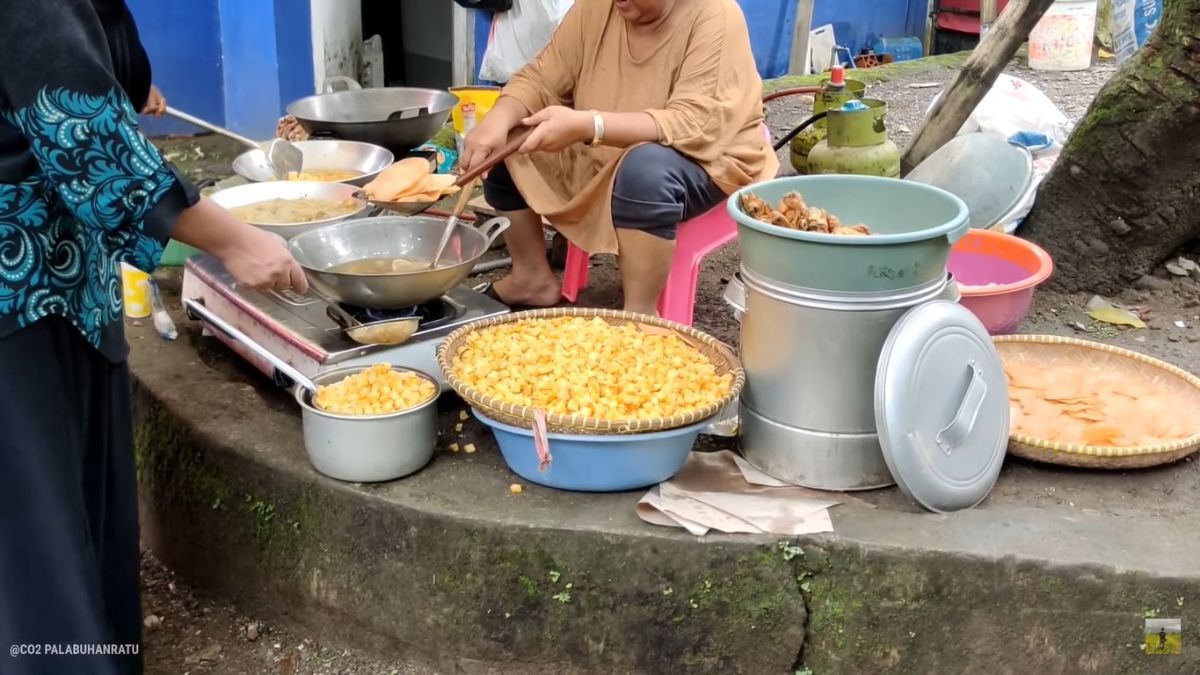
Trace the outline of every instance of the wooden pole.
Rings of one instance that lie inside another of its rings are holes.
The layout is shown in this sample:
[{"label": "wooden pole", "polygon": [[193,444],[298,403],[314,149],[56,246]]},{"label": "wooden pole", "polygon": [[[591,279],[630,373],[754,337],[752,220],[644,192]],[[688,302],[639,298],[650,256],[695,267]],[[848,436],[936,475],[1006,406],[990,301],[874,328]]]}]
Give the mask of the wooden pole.
[{"label": "wooden pole", "polygon": [[793,29],[793,38],[789,62],[789,75],[809,75],[810,63],[810,42],[812,26],[812,16],[814,0],[797,0],[796,13]]},{"label": "wooden pole", "polygon": [[1027,39],[1031,31],[1054,0],[1014,0],[1009,3],[983,39],[967,59],[964,65],[932,109],[906,149],[901,162],[902,174],[906,174],[955,135],[990,89],[998,76]]}]

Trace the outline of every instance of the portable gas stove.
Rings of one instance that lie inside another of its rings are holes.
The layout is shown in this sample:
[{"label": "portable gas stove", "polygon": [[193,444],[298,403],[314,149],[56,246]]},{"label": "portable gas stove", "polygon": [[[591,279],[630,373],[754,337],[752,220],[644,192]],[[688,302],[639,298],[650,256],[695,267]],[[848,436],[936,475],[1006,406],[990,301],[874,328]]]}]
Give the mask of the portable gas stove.
[{"label": "portable gas stove", "polygon": [[[436,348],[449,333],[470,322],[511,312],[508,307],[464,285],[458,286],[438,299],[417,307],[383,312],[343,306],[353,315],[365,322],[403,316],[420,315],[420,325],[408,342],[401,345],[361,345],[350,339],[328,313],[328,306],[315,296],[284,292],[235,289],[233,279],[217,259],[202,254],[190,259],[185,264],[182,291],[183,298],[200,302],[207,309],[242,332],[260,347],[281,358],[308,377],[336,368],[382,362],[415,369],[434,377],[443,389],[447,387],[436,361]],[[237,340],[206,324],[208,331],[264,373],[280,381],[275,368]]]}]

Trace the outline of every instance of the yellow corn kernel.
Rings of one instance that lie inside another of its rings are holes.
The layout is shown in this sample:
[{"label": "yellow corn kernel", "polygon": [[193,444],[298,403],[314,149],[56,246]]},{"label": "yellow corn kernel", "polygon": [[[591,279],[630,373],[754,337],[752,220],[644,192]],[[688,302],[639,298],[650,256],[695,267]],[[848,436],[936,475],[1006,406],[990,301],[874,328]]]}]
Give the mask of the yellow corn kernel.
[{"label": "yellow corn kernel", "polygon": [[459,452],[460,448],[459,444],[457,443],[451,443],[448,447],[448,448],[451,452],[455,453]]},{"label": "yellow corn kernel", "polygon": [[464,427],[462,423],[457,423],[456,425],[455,423],[454,431],[460,433],[462,432]]},{"label": "yellow corn kernel", "polygon": [[319,387],[315,397],[317,407],[336,414],[357,415],[376,415],[393,413],[415,407],[435,397],[438,389],[433,382],[412,372],[392,370],[389,364],[377,363],[365,370],[347,377],[336,383]]},{"label": "yellow corn kernel", "polygon": [[463,451],[467,454],[472,454],[476,452],[476,447],[473,443],[468,443],[463,446]]},{"label": "yellow corn kernel", "polygon": [[510,493],[515,494],[521,494],[523,491],[523,486],[519,484],[512,484],[509,488]]},{"label": "yellow corn kernel", "polygon": [[452,359],[452,367],[462,381],[508,404],[530,406],[558,414],[592,416],[604,419],[643,419],[673,415],[701,408],[727,395],[733,379],[729,374],[718,374],[709,360],[693,346],[673,335],[645,332],[630,322],[615,326],[599,318],[564,317],[548,319],[531,319],[490,327],[470,333]]}]

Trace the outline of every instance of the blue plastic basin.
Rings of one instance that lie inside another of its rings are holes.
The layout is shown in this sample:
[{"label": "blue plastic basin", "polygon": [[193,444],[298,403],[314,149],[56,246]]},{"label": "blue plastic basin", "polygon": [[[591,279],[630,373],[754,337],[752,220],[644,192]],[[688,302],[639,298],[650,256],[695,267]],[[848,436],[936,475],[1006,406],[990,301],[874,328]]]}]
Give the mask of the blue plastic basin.
[{"label": "blue plastic basin", "polygon": [[552,461],[546,471],[540,471],[532,431],[501,423],[473,410],[473,414],[480,422],[491,427],[503,457],[511,470],[528,481],[557,489],[590,492],[616,492],[648,487],[669,479],[683,467],[699,434],[712,420],[707,420],[685,427],[652,433],[625,435],[578,435],[550,433],[548,437]]}]

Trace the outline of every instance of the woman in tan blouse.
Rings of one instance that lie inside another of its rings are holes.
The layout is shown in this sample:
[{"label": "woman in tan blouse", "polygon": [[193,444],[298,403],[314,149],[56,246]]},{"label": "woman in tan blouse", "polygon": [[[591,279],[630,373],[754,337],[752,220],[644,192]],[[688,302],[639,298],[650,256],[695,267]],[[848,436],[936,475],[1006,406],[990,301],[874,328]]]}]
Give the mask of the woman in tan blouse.
[{"label": "woman in tan blouse", "polygon": [[511,274],[494,284],[490,294],[512,306],[550,306],[558,303],[561,288],[547,261],[542,216],[577,246],[591,253],[618,253],[626,310],[653,314],[671,265],[676,225],[719,204],[731,192],[750,183],[774,177],[779,165],[760,128],[763,118],[761,91],[745,21],[736,0],[576,0],[545,50],[506,86],[497,104],[467,138],[462,163],[467,169],[502,147],[515,129],[535,126],[520,151],[484,179],[487,201],[513,222],[504,236],[514,263]]}]

